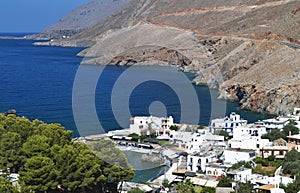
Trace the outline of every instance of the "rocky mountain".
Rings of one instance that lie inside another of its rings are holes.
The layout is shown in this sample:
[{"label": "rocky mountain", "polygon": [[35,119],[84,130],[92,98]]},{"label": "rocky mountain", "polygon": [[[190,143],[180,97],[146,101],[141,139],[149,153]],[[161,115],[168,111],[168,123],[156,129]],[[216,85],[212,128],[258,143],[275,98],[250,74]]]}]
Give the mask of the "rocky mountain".
[{"label": "rocky mountain", "polygon": [[96,0],[81,6],[77,8],[72,11],[67,15],[52,25],[48,27],[41,32],[40,37],[51,39],[53,38],[57,39],[61,39],[62,37],[66,38],[67,36],[71,36],[78,33],[83,31],[90,27],[95,25],[103,20],[117,11],[125,4],[129,2],[129,0],[110,0],[102,1]]},{"label": "rocky mountain", "polygon": [[89,46],[78,55],[89,59],[83,63],[92,64],[103,64],[126,65],[137,63],[175,65],[187,71],[194,71],[198,73],[194,81],[195,84],[204,84],[219,89],[220,98],[239,101],[242,108],[254,111],[278,114],[290,112],[293,107],[300,106],[300,0],[294,0],[167,0],[132,0],[119,10],[99,23],[68,39],[49,42],[44,44],[49,45],[72,46]]}]

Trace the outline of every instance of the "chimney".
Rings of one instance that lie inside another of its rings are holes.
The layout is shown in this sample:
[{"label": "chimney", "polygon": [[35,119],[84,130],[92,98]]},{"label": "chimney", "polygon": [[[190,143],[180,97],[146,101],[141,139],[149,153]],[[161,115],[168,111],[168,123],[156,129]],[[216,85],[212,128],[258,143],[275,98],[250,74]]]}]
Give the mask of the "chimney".
[{"label": "chimney", "polygon": [[289,132],[289,136],[293,135],[292,134],[290,130]]}]

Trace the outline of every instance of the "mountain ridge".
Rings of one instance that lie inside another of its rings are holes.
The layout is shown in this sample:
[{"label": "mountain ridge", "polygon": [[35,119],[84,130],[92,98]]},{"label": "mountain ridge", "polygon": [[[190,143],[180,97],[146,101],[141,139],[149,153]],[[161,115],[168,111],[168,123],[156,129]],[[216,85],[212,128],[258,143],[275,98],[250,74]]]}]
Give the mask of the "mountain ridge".
[{"label": "mountain ridge", "polygon": [[129,65],[137,63],[174,65],[179,66],[182,70],[197,72],[197,76],[193,82],[197,84],[203,84],[219,90],[220,98],[239,101],[241,107],[252,111],[275,114],[289,113],[293,107],[300,106],[299,94],[300,90],[300,49],[300,2],[296,0],[235,0],[231,1],[219,0],[201,0],[197,1],[189,0],[184,1],[178,0],[131,0],[119,10],[95,25],[65,40],[56,40],[43,44],[48,45],[71,46],[85,46],[89,47],[77,55],[88,58],[84,63],[93,64]]}]

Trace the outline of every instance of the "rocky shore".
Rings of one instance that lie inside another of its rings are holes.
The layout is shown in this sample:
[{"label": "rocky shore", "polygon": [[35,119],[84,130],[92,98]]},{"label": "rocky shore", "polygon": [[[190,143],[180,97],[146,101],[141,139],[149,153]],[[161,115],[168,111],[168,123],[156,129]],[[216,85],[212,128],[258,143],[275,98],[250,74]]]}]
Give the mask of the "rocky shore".
[{"label": "rocky shore", "polygon": [[249,1],[245,0],[231,1],[208,1],[204,0],[198,1],[189,0],[185,1],[175,0],[170,3],[166,0],[156,0],[152,1],[140,0],[129,2],[111,16],[104,19],[99,23],[69,38],[36,43],[35,45],[75,47],[89,47],[77,55],[88,59],[83,60],[83,64],[104,65],[162,64],[176,66],[182,70],[196,72],[196,76],[193,82],[198,85],[207,85],[211,88],[218,89],[220,94],[219,98],[238,101],[241,108],[263,113],[278,114],[283,114],[291,111],[294,106],[300,106],[299,92],[300,88],[300,53],[300,24],[298,20],[300,2],[296,0],[285,1],[281,0],[259,0]]}]

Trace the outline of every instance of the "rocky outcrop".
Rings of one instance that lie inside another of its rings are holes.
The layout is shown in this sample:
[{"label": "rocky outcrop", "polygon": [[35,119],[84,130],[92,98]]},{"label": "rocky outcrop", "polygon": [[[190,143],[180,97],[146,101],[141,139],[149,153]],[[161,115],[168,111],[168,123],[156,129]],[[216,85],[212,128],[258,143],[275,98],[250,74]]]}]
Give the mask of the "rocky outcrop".
[{"label": "rocky outcrop", "polygon": [[208,62],[208,58],[206,55],[206,51],[205,47],[201,45],[199,41],[193,32],[183,30],[175,28],[169,28],[146,23],[141,23],[129,28],[125,28],[108,33],[98,38],[96,44],[89,48],[78,54],[79,56],[88,58],[82,63],[87,64],[125,64],[133,62],[160,63],[183,66],[181,67]]},{"label": "rocky outcrop", "polygon": [[143,154],[141,158],[142,161],[155,163],[160,164],[164,163],[164,159],[161,157],[158,156],[160,155],[155,155]]}]

